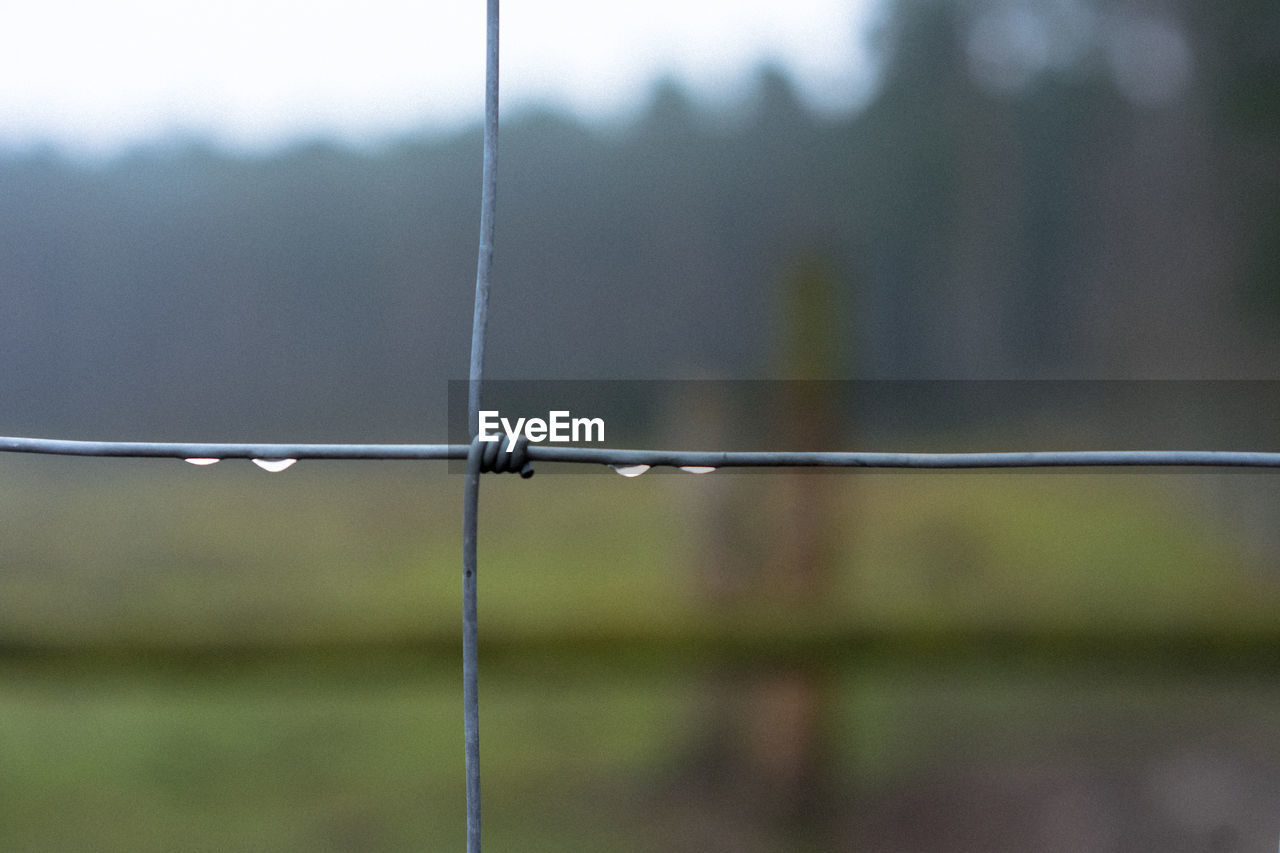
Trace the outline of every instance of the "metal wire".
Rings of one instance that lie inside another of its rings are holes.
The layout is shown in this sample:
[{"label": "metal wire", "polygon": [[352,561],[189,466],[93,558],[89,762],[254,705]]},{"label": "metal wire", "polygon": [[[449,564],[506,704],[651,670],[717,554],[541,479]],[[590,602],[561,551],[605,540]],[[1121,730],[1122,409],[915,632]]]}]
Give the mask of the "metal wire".
[{"label": "metal wire", "polygon": [[486,72],[485,107],[480,228],[469,375],[469,435],[473,437],[478,433],[478,420],[485,348],[494,241],[499,118],[499,0],[487,0]]},{"label": "metal wire", "polygon": [[[924,452],[694,451],[573,447],[530,444],[525,451],[529,461],[624,466],[737,468],[742,467],[840,467],[926,469],[1030,468],[1047,467],[1280,467],[1280,452],[1188,450],[1119,450],[938,453]],[[470,447],[463,444],[306,444],[126,442],[66,440],[0,436],[0,452],[81,456],[222,459],[226,458],[362,460],[468,460]]]},{"label": "metal wire", "polygon": [[11,452],[79,456],[114,457],[140,457],[216,459],[243,458],[276,459],[369,459],[392,460],[467,459],[466,445],[425,444],[421,445],[262,443],[187,443],[128,441],[91,441],[12,437],[0,437],[0,452]]},{"label": "metal wire", "polygon": [[481,853],[481,802],[479,734],[477,577],[477,535],[480,477],[485,448],[477,440],[489,296],[493,254],[498,132],[499,1],[487,0],[486,91],[483,154],[481,216],[469,375],[468,428],[472,441],[468,449],[463,512],[463,644],[464,742],[467,806],[467,853]]},{"label": "metal wire", "polygon": [[530,445],[526,453],[530,460],[541,461],[682,467],[851,467],[874,468],[1011,468],[1133,466],[1280,467],[1280,452],[1166,450],[1065,451],[930,453],[765,451],[761,452],[638,450]]},{"label": "metal wire", "polygon": [[481,814],[479,744],[477,569],[477,539],[480,468],[483,447],[480,442],[473,442],[469,449],[464,490],[463,515],[463,661],[464,743],[466,790],[467,853],[480,853],[481,835]]}]

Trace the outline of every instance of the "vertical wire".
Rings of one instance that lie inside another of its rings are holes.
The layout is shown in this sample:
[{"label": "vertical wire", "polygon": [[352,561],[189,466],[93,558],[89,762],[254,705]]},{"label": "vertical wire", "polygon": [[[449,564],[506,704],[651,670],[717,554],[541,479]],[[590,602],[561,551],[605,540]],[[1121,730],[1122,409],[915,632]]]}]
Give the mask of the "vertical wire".
[{"label": "vertical wire", "polygon": [[498,117],[498,0],[487,0],[486,91],[480,234],[469,377],[468,416],[471,442],[465,476],[463,518],[463,655],[464,737],[467,807],[467,853],[481,853],[481,809],[478,688],[477,541],[481,445],[476,441],[492,261],[496,188]]},{"label": "vertical wire", "polygon": [[486,60],[486,89],[480,235],[477,268],[470,365],[469,401],[469,432],[473,439],[478,432],[478,413],[480,406],[480,385],[483,369],[494,238],[494,211],[496,200],[496,182],[498,135],[498,20],[499,0],[488,0]]},{"label": "vertical wire", "polygon": [[481,444],[473,441],[468,456],[465,479],[463,517],[463,666],[464,734],[466,793],[467,853],[481,853],[481,804],[479,750],[478,662],[478,633],[476,584],[477,552],[476,548]]}]

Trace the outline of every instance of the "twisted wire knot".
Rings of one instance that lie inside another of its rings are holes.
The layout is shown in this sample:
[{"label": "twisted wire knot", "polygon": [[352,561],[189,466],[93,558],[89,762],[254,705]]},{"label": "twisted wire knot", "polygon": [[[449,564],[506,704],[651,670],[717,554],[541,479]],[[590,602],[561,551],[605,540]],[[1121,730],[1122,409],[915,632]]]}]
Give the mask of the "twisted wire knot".
[{"label": "twisted wire knot", "polygon": [[533,476],[534,472],[531,461],[528,456],[528,438],[522,435],[516,439],[514,446],[509,452],[506,448],[508,441],[501,439],[494,441],[481,441],[478,437],[474,440],[481,444],[479,469],[483,473],[518,473],[521,477],[526,479]]}]

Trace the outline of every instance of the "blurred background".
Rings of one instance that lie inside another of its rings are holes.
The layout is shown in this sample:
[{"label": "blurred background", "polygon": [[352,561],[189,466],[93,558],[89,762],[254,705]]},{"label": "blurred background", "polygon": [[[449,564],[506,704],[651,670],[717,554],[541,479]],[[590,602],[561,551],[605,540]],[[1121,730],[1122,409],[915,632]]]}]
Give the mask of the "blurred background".
[{"label": "blurred background", "polygon": [[[1280,9],[1262,0],[911,0],[649,3],[644,10],[545,0],[504,6],[504,112],[487,376],[504,379],[791,380],[766,414],[770,446],[804,449],[1042,449],[1113,446],[1273,450],[1280,350]],[[1277,477],[1264,473],[747,473],[560,476],[546,465],[531,482],[486,478],[479,536],[485,839],[494,850],[1271,850],[1280,834],[1280,591]],[[466,377],[478,224],[484,4],[119,3],[104,7],[65,0],[6,9],[0,69],[0,434],[66,438],[237,441],[444,441],[448,382]],[[0,457],[0,848],[28,850],[456,851],[464,844],[459,623],[460,478],[439,464],[309,462],[272,475],[248,464]],[[638,441],[672,447],[763,449],[735,417],[734,384],[676,383]],[[959,401],[964,416],[883,415],[860,433],[814,381],[871,380]],[[1071,386],[1106,390],[1097,405],[1018,405],[1025,388],[1050,401]],[[999,407],[982,404],[991,380],[1011,381]]]}]

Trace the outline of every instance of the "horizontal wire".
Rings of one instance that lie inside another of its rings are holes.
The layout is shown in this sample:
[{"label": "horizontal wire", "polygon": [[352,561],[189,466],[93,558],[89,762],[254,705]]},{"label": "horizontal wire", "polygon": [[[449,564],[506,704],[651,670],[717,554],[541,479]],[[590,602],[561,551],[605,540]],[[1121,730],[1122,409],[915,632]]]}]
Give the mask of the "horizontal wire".
[{"label": "horizontal wire", "polygon": [[[599,448],[533,445],[527,447],[528,460],[564,463],[726,468],[735,467],[987,468],[1082,467],[1127,466],[1280,467],[1280,452],[1191,450],[1036,451],[933,453],[929,452],[691,451]],[[0,437],[0,452],[109,457],[308,459],[353,460],[467,460],[469,446],[464,444],[330,444],[196,443],[89,441],[12,437]]]},{"label": "horizontal wire", "polygon": [[402,460],[467,459],[468,445],[346,444],[253,443],[193,443],[118,441],[89,441],[12,437],[0,437],[0,451],[60,455],[109,457],[144,457],[222,459],[228,458],[293,459]]}]

